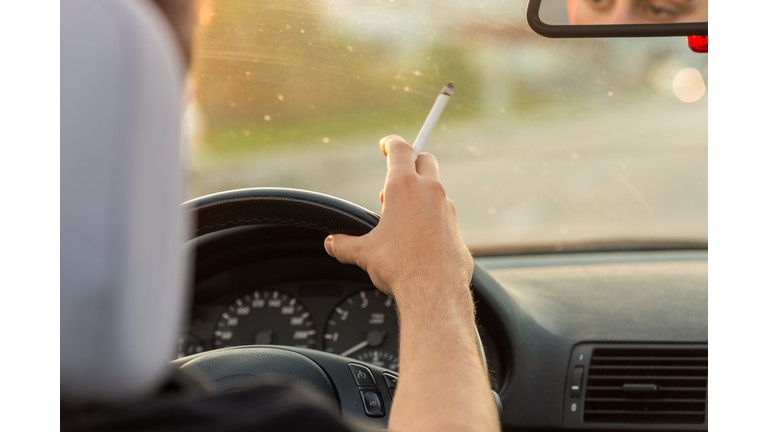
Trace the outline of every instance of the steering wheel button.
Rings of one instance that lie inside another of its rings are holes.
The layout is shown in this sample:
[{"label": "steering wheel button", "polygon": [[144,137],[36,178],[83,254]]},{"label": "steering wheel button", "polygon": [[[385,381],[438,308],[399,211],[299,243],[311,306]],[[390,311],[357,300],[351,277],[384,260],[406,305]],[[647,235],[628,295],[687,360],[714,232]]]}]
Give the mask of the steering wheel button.
[{"label": "steering wheel button", "polygon": [[379,395],[376,391],[372,390],[361,390],[360,393],[364,406],[365,411],[368,416],[373,417],[379,417],[384,416],[384,408],[381,399]]},{"label": "steering wheel button", "polygon": [[353,364],[348,364],[349,367],[356,382],[358,386],[375,386],[377,385],[374,377],[370,370],[366,367],[361,365]]},{"label": "steering wheel button", "polygon": [[396,388],[397,380],[398,380],[398,376],[386,373],[384,373],[383,376],[385,383],[386,381],[387,388],[391,389]]}]

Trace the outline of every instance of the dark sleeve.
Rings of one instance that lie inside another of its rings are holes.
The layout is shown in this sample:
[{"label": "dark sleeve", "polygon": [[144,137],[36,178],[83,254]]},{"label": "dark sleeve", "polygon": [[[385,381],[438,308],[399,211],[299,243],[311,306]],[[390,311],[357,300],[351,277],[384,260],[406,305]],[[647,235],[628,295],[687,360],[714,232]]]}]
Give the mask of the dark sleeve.
[{"label": "dark sleeve", "polygon": [[274,384],[268,384],[250,390],[222,395],[190,398],[155,398],[135,405],[116,407],[94,407],[74,412],[62,412],[60,425],[62,431],[158,431],[199,431],[203,432],[224,431],[331,431],[350,432],[354,430],[351,425],[340,420],[337,408],[324,405],[322,400],[300,389]]}]

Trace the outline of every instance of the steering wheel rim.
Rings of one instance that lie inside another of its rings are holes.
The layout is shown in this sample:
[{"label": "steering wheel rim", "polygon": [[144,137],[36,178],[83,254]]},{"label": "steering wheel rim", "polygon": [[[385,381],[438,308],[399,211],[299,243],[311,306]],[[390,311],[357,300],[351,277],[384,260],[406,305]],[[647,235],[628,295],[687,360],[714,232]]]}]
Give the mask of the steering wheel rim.
[{"label": "steering wheel rim", "polygon": [[[307,228],[331,234],[365,235],[379,223],[380,216],[358,205],[329,195],[303,190],[283,188],[251,188],[222,192],[194,199],[183,204],[184,212],[194,221],[193,239],[219,231],[248,226],[273,225]],[[322,369],[336,392],[337,400],[342,416],[349,414],[366,417],[364,392],[371,391],[377,392],[384,404],[382,415],[370,419],[386,426],[394,392],[383,378],[383,374],[397,375],[393,371],[325,352],[284,346],[247,346],[213,350],[182,358],[172,362],[175,366],[193,368],[199,373],[210,376],[207,371],[226,363],[228,356],[233,356],[233,361],[242,363],[243,350],[259,350],[273,357],[290,357],[295,365],[298,353]],[[373,386],[361,385],[352,375],[348,367],[350,363],[361,364],[378,377]],[[259,372],[254,372],[251,376],[243,375],[240,367],[241,380],[227,375],[214,377],[220,382],[225,382],[231,387],[218,389],[223,392],[257,382],[254,378]],[[316,374],[306,380],[313,380],[310,387],[323,387],[322,378]],[[476,330],[476,338],[483,364],[487,367],[484,351]],[[209,361],[206,356],[216,359]],[[258,354],[249,358],[259,358]]]},{"label": "steering wheel rim", "polygon": [[266,224],[307,228],[321,231],[330,234],[345,234],[359,236],[370,232],[379,222],[380,216],[356,204],[325,194],[303,190],[284,188],[248,188],[216,193],[191,200],[183,204],[185,211],[194,221],[193,238],[225,229]]}]

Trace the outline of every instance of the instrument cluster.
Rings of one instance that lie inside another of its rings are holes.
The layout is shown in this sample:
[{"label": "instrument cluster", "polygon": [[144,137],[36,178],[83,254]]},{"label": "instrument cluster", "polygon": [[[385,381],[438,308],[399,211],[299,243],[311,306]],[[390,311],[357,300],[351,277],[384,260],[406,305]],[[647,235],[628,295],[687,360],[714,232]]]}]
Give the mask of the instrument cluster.
[{"label": "instrument cluster", "polygon": [[[265,344],[284,345],[322,350],[398,371],[399,327],[395,301],[369,283],[323,281],[314,283],[287,283],[233,292],[193,305],[189,324],[180,338],[174,357],[178,358],[208,350],[242,345]],[[479,321],[478,327],[485,350],[493,388],[498,391],[500,362],[499,351]]]}]

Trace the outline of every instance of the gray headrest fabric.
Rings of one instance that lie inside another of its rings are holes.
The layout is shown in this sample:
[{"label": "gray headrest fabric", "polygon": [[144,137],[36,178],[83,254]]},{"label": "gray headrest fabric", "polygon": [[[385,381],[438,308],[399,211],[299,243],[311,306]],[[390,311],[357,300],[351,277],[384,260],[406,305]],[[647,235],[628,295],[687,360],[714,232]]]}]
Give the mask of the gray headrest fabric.
[{"label": "gray headrest fabric", "polygon": [[181,54],[169,26],[155,5],[141,0],[69,0],[61,2],[60,57],[61,182],[60,197],[61,260],[60,281],[60,388],[62,400],[77,402],[120,402],[147,395],[158,387],[168,370],[168,361],[179,330],[186,293],[184,289],[188,262],[180,246],[189,235],[189,224],[182,219],[179,205],[183,199],[183,176],[180,161],[180,130],[184,73]]}]

